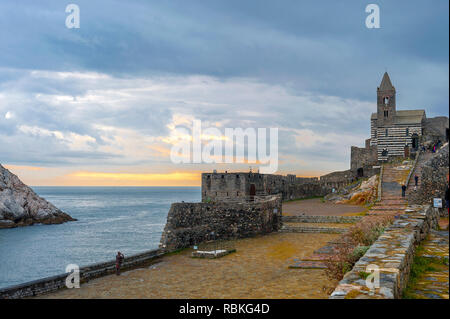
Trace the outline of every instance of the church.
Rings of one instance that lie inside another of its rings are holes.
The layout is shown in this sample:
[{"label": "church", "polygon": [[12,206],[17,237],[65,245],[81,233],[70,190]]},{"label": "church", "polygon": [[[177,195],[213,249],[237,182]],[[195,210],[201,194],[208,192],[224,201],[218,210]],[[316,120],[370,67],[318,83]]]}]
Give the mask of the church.
[{"label": "church", "polygon": [[425,110],[421,109],[417,110],[397,110],[396,105],[396,91],[387,72],[385,72],[382,79],[379,87],[377,87],[377,112],[371,114],[370,124],[370,138],[365,141],[365,147],[361,148],[356,146],[351,146],[351,174],[358,178],[370,176],[375,172],[373,167],[379,167],[379,164],[386,161],[390,158],[400,157],[405,158],[414,157],[421,145],[429,146],[440,141],[443,142],[448,141],[449,135],[449,119],[445,116],[440,116],[427,119]]},{"label": "church", "polygon": [[377,146],[377,157],[378,161],[383,161],[390,157],[399,157],[397,156],[408,157],[409,151],[414,151],[418,150],[420,137],[422,135],[426,120],[425,110],[396,110],[396,91],[387,72],[383,76],[380,86],[377,89],[377,112],[371,115],[371,133],[370,146]]}]

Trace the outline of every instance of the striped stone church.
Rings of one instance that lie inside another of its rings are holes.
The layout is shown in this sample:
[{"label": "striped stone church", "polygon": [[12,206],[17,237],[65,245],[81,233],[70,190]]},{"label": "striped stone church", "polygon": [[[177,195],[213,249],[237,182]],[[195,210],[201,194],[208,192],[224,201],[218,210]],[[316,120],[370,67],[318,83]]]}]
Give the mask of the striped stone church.
[{"label": "striped stone church", "polygon": [[392,156],[404,156],[411,151],[418,150],[420,137],[422,135],[426,120],[425,110],[396,110],[396,91],[387,72],[385,72],[380,85],[377,89],[377,112],[371,115],[371,133],[370,146],[376,146],[377,150],[378,161],[382,161]]}]

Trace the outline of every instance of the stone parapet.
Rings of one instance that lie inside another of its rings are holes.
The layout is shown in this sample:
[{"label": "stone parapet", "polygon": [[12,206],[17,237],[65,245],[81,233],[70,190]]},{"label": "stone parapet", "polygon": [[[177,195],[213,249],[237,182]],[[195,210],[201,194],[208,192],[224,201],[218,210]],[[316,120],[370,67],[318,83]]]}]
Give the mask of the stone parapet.
[{"label": "stone parapet", "polygon": [[[66,279],[69,274],[67,273],[49,277],[29,282],[0,289],[0,299],[14,299],[30,297],[41,295],[66,288]],[[80,283],[85,283],[92,279],[115,273],[115,260],[110,260],[110,261],[88,265],[80,268]],[[129,270],[144,265],[148,265],[157,261],[158,258],[164,255],[163,251],[156,249],[133,255],[125,258],[121,267],[121,270]]]},{"label": "stone parapet", "polygon": [[[429,206],[425,206],[420,210],[400,215],[398,219],[389,227],[386,230],[355,265],[352,270],[345,275],[329,298],[332,299],[392,299],[401,298],[402,293],[408,282],[411,266],[415,253],[416,246],[429,234],[431,229],[436,227],[438,220],[438,211]],[[366,284],[366,280],[363,275],[368,273],[368,266],[370,265],[378,267],[380,276],[380,287],[373,290],[369,289]]]}]

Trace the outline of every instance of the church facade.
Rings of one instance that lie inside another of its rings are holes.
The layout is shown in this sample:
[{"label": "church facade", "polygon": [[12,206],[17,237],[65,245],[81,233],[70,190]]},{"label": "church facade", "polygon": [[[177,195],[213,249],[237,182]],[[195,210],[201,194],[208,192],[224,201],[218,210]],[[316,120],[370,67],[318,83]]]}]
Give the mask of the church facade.
[{"label": "church facade", "polygon": [[383,76],[380,86],[377,89],[377,112],[371,115],[371,132],[370,145],[377,147],[377,161],[383,161],[390,157],[408,157],[409,153],[418,149],[421,135],[422,136],[426,121],[426,115],[425,110],[396,110],[396,89],[392,84],[387,71]]}]

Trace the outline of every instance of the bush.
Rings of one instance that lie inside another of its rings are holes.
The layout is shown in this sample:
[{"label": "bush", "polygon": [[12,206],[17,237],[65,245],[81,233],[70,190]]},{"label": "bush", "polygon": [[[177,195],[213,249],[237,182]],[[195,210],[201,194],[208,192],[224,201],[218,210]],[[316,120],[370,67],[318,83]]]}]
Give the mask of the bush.
[{"label": "bush", "polygon": [[355,247],[352,253],[352,259],[359,260],[367,251],[370,247],[371,246],[359,246]]},{"label": "bush", "polygon": [[327,267],[326,273],[329,278],[333,280],[341,280],[345,274],[347,272],[351,270],[356,262],[365,254],[370,247],[384,231],[387,226],[392,223],[394,217],[386,216],[366,216],[361,221],[350,227],[348,232],[341,237],[343,243],[337,247],[336,253],[325,262]]}]

